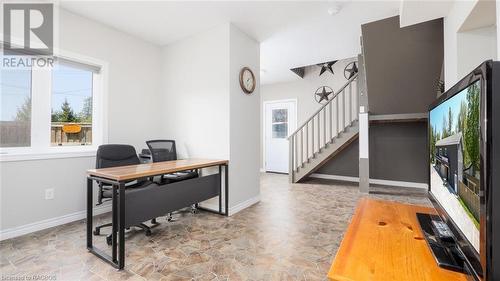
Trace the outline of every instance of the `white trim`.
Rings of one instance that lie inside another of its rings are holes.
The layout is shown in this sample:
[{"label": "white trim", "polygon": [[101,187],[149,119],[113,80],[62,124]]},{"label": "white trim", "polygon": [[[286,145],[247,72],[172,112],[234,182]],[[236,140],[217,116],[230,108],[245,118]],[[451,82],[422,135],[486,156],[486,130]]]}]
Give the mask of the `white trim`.
[{"label": "white trim", "polygon": [[68,149],[69,150],[55,151],[45,151],[35,152],[31,150],[27,150],[26,153],[6,154],[0,153],[0,162],[6,162],[27,161],[34,160],[57,159],[70,158],[91,157],[95,157],[97,150],[96,146],[88,146],[90,147],[85,147],[86,149],[81,148],[77,151]]},{"label": "white trim", "polygon": [[[372,184],[384,185],[388,186],[405,187],[426,189],[428,189],[428,184],[424,183],[411,182],[399,181],[388,180],[378,179],[369,179],[369,182]],[[359,178],[357,177],[341,176],[335,175],[331,175],[314,173],[310,175],[310,177],[315,178],[335,180],[345,181],[352,182],[359,182]]]},{"label": "white trim", "polygon": [[[231,216],[255,204],[259,202],[260,202],[260,194],[256,196],[251,198],[236,205],[237,206],[229,207],[229,216]],[[218,211],[218,204],[212,203],[201,203],[201,206],[208,209],[216,211]]]},{"label": "white trim", "polygon": [[368,181],[372,184],[384,185],[391,186],[403,187],[418,188],[428,190],[428,184],[424,183],[411,182],[399,181],[388,180],[376,179],[371,179]]},{"label": "white trim", "polygon": [[428,117],[428,113],[407,113],[405,114],[386,114],[376,115],[372,114],[369,116],[369,120],[372,121],[398,121],[398,120],[402,121],[406,120],[423,119],[427,119]]},{"label": "white trim", "polygon": [[260,195],[258,195],[254,197],[240,203],[235,206],[229,208],[229,215],[231,216],[251,206],[260,202]]},{"label": "white trim", "polygon": [[322,174],[314,173],[310,175],[310,177],[315,178],[326,179],[343,181],[352,182],[359,182],[359,178],[357,177],[342,176],[334,175]]},{"label": "white trim", "polygon": [[[37,222],[24,225],[3,230],[0,231],[0,241],[24,235],[38,231],[57,226],[80,220],[85,219],[86,217],[86,210],[81,211],[69,214],[54,218],[44,220]],[[100,205],[102,206],[95,207],[93,211],[93,215],[98,215],[106,213],[111,211],[111,205]]]},{"label": "white trim", "polygon": [[298,100],[297,98],[293,98],[291,99],[287,99],[273,100],[263,101],[262,104],[262,164],[261,162],[262,166],[261,172],[262,170],[266,171],[266,117],[266,105],[268,104],[279,103],[294,102],[295,112],[295,127],[294,131],[297,128],[298,124]]},{"label": "white trim", "polygon": [[[94,156],[98,146],[102,144],[108,143],[108,102],[109,94],[108,89],[109,71],[109,63],[105,61],[76,53],[54,48],[54,56],[77,62],[100,66],[100,73],[93,73],[93,115],[92,126],[93,134],[92,145],[88,146],[72,146],[63,147],[50,145],[50,134],[45,133],[50,131],[50,112],[52,96],[51,84],[47,87],[42,87],[44,92],[34,96],[34,86],[32,80],[32,99],[36,96],[42,98],[42,102],[37,102],[38,108],[42,107],[37,115],[36,106],[32,106],[32,115],[37,118],[32,118],[31,147],[6,147],[0,148],[0,162],[66,158],[77,157],[85,157]],[[33,69],[41,73],[47,71],[47,76],[52,74],[52,68],[48,67],[45,69]],[[45,78],[43,82],[52,82],[51,76]]]}]

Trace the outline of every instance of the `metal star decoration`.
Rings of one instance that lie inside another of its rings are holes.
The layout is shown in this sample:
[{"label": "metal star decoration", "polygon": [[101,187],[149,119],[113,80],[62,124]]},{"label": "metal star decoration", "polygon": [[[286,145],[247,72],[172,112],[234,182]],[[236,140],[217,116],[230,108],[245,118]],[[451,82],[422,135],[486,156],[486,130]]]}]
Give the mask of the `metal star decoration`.
[{"label": "metal star decoration", "polygon": [[347,80],[351,79],[357,72],[358,74],[358,69],[355,61],[353,62],[352,62],[347,65],[346,66],[344,70],[344,75]]},{"label": "metal star decoration", "polygon": [[333,93],[333,89],[327,86],[322,86],[317,89],[315,93],[315,98],[318,103],[322,103],[322,101],[328,101],[329,99],[329,95]]},{"label": "metal star decoration", "polygon": [[327,62],[320,64],[317,65],[321,67],[321,68],[319,76],[321,76],[325,71],[329,71],[330,73],[334,74],[332,67],[337,61],[337,60],[333,61]]}]

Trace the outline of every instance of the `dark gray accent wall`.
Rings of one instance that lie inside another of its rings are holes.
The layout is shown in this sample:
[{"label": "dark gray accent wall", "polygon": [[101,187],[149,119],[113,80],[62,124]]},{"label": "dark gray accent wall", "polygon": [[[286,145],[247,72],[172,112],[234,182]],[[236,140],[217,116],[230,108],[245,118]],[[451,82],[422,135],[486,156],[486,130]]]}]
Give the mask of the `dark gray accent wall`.
[{"label": "dark gray accent wall", "polygon": [[359,173],[359,140],[357,139],[348,146],[338,154],[318,169],[315,173],[344,176],[354,177],[358,177]]},{"label": "dark gray accent wall", "polygon": [[400,122],[396,123],[370,123],[370,145],[369,149],[370,171],[370,178],[399,181],[424,183],[428,182],[428,174],[427,163],[428,159],[427,146],[427,122]]},{"label": "dark gray accent wall", "polygon": [[[369,132],[370,144],[370,179],[376,179],[424,183],[427,183],[427,138],[427,122],[398,122],[396,123],[371,123]],[[326,163],[314,173],[342,176],[358,177],[359,173],[358,161],[359,149],[358,139],[336,156]]]},{"label": "dark gray accent wall", "polygon": [[444,54],[443,47],[443,20],[439,19],[407,27],[400,28],[398,16],[362,25],[362,36],[370,114],[390,114],[419,113],[426,112],[430,103],[436,98],[437,82],[441,75]]}]

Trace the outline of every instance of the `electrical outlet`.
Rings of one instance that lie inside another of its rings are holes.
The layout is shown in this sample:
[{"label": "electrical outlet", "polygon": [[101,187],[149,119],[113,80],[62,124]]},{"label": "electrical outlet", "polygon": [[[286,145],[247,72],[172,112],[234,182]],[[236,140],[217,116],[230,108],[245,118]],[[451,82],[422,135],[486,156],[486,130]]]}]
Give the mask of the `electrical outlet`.
[{"label": "electrical outlet", "polygon": [[52,188],[48,189],[45,189],[45,200],[50,200],[54,199],[54,189]]}]

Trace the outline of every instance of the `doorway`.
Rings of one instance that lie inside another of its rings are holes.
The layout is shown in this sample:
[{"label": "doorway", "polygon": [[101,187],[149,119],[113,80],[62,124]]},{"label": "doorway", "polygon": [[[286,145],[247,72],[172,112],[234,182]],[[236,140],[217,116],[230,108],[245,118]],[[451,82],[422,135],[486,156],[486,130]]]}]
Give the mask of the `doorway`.
[{"label": "doorway", "polygon": [[297,126],[296,112],[297,102],[296,100],[279,100],[275,101],[264,101],[264,161],[265,159],[264,168],[266,172],[288,173],[289,163],[289,144],[287,137],[294,132]]}]

